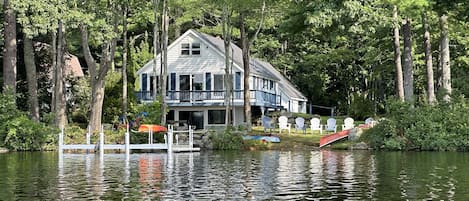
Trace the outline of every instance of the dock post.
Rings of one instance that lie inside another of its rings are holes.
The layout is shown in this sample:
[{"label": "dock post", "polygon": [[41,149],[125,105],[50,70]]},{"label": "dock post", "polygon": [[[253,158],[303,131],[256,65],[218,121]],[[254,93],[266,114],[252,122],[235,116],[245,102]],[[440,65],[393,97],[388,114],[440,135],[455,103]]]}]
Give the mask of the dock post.
[{"label": "dock post", "polygon": [[[91,144],[90,135],[91,137],[91,127],[89,124],[87,128],[86,139],[86,144],[89,145]],[[86,154],[89,154],[90,150],[87,149],[86,152]]]},{"label": "dock post", "polygon": [[91,128],[89,124],[87,128],[86,139],[86,143],[88,146],[91,142],[90,137],[91,132]]},{"label": "dock post", "polygon": [[125,134],[125,152],[127,156],[130,152],[130,135],[129,130],[129,126],[127,123],[126,129],[127,127]]},{"label": "dock post", "polygon": [[193,126],[189,126],[189,146],[192,152],[193,144],[193,137],[194,131],[192,127]]},{"label": "dock post", "polygon": [[153,144],[153,131],[154,130],[150,129],[150,144]]},{"label": "dock post", "polygon": [[104,155],[104,129],[103,125],[101,125],[100,140],[99,144],[100,154],[101,159],[103,159]]},{"label": "dock post", "polygon": [[152,130],[153,129],[149,128],[148,133],[148,144],[152,144],[152,138],[153,140],[152,134],[153,136],[152,131]]},{"label": "dock post", "polygon": [[64,126],[61,126],[61,130],[59,134],[58,144],[59,158],[59,167],[61,163],[60,163],[63,156],[63,152],[64,136]]},{"label": "dock post", "polygon": [[59,140],[58,144],[59,142],[58,147],[59,151],[61,152],[63,151],[64,137],[64,128],[62,125],[61,127],[60,131],[61,130],[59,134],[59,138],[58,142]]},{"label": "dock post", "polygon": [[167,151],[168,153],[172,153],[173,136],[173,127],[169,125],[168,124],[167,139]]}]

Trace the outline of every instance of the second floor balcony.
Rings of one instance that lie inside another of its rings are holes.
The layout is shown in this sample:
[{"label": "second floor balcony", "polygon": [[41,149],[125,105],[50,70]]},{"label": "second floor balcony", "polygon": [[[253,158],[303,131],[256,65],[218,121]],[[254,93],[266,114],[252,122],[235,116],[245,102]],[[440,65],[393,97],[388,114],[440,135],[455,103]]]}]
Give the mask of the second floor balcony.
[{"label": "second floor balcony", "polygon": [[[197,104],[212,105],[219,105],[224,103],[226,95],[226,91],[223,90],[219,91],[214,90],[210,91],[198,90],[185,90],[181,91],[167,91],[165,99],[166,103],[171,106],[182,105],[193,105]],[[281,104],[281,99],[280,95],[273,93],[265,91],[259,90],[250,90],[251,105],[259,106],[272,107],[279,107]],[[153,91],[136,91],[135,94],[138,101],[143,102],[150,102],[154,100],[154,95]],[[231,101],[233,105],[244,105],[244,90],[233,90]]]}]

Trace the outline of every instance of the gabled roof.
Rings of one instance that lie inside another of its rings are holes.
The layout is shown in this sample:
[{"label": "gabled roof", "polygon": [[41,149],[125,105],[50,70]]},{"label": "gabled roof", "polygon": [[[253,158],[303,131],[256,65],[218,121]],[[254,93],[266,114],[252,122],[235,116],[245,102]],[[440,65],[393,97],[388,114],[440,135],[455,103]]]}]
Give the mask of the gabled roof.
[{"label": "gabled roof", "polygon": [[290,97],[306,101],[307,99],[290,81],[277,70],[273,67],[270,63],[255,59],[253,59],[255,62],[260,63],[261,67],[262,66],[271,72],[276,76],[280,78],[279,84],[283,91],[285,93]]},{"label": "gabled roof", "polygon": [[[84,77],[84,73],[81,65],[79,61],[77,56],[74,55],[67,52],[65,52],[65,59],[64,74],[65,76],[78,77]],[[34,45],[34,50],[36,54],[45,54],[49,57],[52,53],[52,49],[50,44],[39,42],[35,42]],[[52,73],[52,71],[48,72]],[[48,76],[52,77],[52,75]]]},{"label": "gabled roof", "polygon": [[[266,78],[277,81],[280,81],[280,78],[276,76],[276,75],[266,68],[258,63],[254,61],[256,59],[252,58],[250,60],[250,67],[251,73],[257,76]],[[200,35],[202,39],[203,39],[209,43],[213,46],[219,51],[223,53],[225,52],[224,43],[223,39],[206,34],[194,31],[196,34]],[[242,67],[243,65],[242,49],[240,48],[236,45],[232,43],[231,42],[231,47],[233,55],[233,60],[237,65]]]}]

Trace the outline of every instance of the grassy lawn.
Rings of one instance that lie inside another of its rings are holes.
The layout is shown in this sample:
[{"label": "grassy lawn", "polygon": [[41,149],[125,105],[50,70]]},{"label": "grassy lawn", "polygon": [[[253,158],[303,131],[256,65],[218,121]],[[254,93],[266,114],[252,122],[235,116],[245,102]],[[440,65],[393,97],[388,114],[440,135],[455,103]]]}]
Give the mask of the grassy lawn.
[{"label": "grassy lawn", "polygon": [[[292,124],[292,129],[290,134],[285,130],[282,131],[282,134],[279,134],[278,128],[273,130],[272,133],[263,133],[263,126],[257,126],[252,128],[252,131],[248,134],[253,135],[267,135],[278,136],[280,139],[280,143],[261,142],[254,140],[247,140],[245,144],[247,149],[254,150],[318,150],[320,137],[324,136],[328,134],[332,134],[332,132],[327,132],[327,134],[324,130],[322,135],[316,130],[312,135],[310,130],[308,127],[305,134],[301,131],[296,132],[294,128],[294,124]],[[337,123],[337,132],[341,131],[342,126],[344,117],[336,117]],[[336,146],[341,150],[344,146],[348,148],[348,141],[343,141],[333,145],[331,148]],[[321,117],[321,123],[324,125],[328,117]],[[355,121],[355,125],[363,124],[363,121]]]},{"label": "grassy lawn", "polygon": [[267,135],[278,136],[280,139],[280,143],[272,143],[268,142],[264,143],[258,141],[248,142],[248,149],[255,150],[259,149],[264,150],[310,150],[319,148],[319,141],[320,137],[324,135],[320,135],[318,131],[315,131],[313,135],[308,128],[305,135],[302,131],[295,132],[295,129],[292,129],[290,135],[285,129],[280,135],[277,129],[273,130],[272,134],[263,132],[263,127],[253,127],[252,131],[249,135]]}]

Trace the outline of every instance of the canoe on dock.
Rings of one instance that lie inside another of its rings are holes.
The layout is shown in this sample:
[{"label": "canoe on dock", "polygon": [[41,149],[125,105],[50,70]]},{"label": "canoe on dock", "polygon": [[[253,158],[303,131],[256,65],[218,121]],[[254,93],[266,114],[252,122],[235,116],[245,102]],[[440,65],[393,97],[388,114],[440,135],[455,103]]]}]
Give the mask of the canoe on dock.
[{"label": "canoe on dock", "polygon": [[153,133],[158,132],[167,132],[167,128],[163,126],[159,125],[151,124],[141,124],[138,129],[138,132],[149,132],[151,130]]}]

